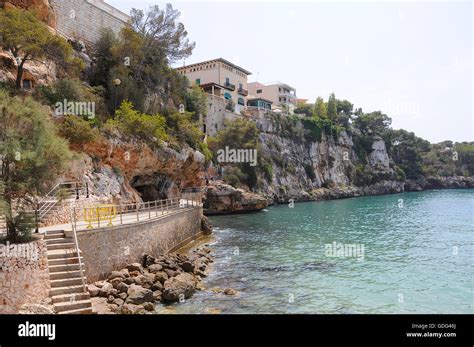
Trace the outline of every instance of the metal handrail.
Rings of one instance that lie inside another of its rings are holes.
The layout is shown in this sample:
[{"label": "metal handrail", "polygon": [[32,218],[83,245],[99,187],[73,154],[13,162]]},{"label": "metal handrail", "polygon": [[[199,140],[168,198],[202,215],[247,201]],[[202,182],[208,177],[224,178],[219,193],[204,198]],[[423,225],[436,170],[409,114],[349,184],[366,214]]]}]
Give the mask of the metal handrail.
[{"label": "metal handrail", "polygon": [[[66,192],[72,193],[76,193],[76,199],[80,198],[79,197],[79,189],[86,187],[87,197],[89,197],[88,190],[88,185],[81,182],[63,182],[59,183],[49,192],[37,203],[37,216],[38,222],[42,220],[57,204],[59,200],[58,193],[61,189]],[[70,186],[68,188],[61,188],[65,186]]]},{"label": "metal handrail", "polygon": [[[181,209],[201,207],[202,201],[202,194],[198,193],[184,193],[178,197],[170,199],[165,199],[146,202],[141,202],[126,204],[113,204],[99,205],[91,207],[87,207],[83,209],[83,219],[85,215],[91,218],[82,220],[87,224],[87,229],[93,229],[95,224],[100,229],[109,227],[113,227],[112,221],[118,217],[121,226],[128,221],[137,222],[161,218]],[[75,209],[71,220],[77,228],[77,221],[82,219]],[[100,209],[114,211],[113,217],[109,215],[102,215]],[[108,225],[104,222],[101,226],[101,222],[109,221]],[[93,219],[89,216],[95,216]]]},{"label": "metal handrail", "polygon": [[[71,223],[73,234],[76,251],[78,258],[78,259],[80,270],[81,279],[83,287],[84,292],[87,292],[86,288],[86,284],[84,278],[84,271],[80,252],[79,245],[77,237],[77,226],[75,221],[74,218],[71,218]],[[72,213],[75,214],[75,207],[73,207]]]},{"label": "metal handrail", "polygon": [[[50,198],[55,197],[57,191],[61,186],[70,185],[75,185],[79,184],[82,185],[82,183],[80,182],[62,182],[57,184],[37,203],[40,204]],[[68,188],[72,190],[75,188]]]}]

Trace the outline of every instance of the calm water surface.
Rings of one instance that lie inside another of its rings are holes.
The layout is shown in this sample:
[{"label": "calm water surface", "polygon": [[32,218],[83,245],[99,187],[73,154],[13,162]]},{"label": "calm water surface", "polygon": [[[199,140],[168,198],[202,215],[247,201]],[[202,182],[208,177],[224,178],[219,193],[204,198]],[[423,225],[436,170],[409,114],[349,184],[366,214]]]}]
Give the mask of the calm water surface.
[{"label": "calm water surface", "polygon": [[[175,304],[167,308],[179,313],[206,313],[214,311],[225,313],[474,313],[473,271],[474,247],[474,189],[433,191],[319,202],[300,203],[291,208],[287,205],[272,207],[261,213],[210,218],[216,230],[212,245],[216,258],[212,273],[204,282],[205,290],[196,294],[184,304]],[[328,257],[325,246],[334,242],[361,247],[355,257]],[[241,293],[238,297],[229,297],[209,291],[215,287],[233,287]]]}]

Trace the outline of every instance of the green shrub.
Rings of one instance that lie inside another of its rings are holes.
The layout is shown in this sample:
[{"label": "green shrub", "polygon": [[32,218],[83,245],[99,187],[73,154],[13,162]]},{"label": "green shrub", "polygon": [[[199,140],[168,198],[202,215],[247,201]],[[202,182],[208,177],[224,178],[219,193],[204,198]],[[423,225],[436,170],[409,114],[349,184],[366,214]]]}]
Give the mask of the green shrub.
[{"label": "green shrub", "polygon": [[316,178],[316,176],[313,165],[305,163],[304,165],[304,169],[306,173],[306,174],[311,181],[314,181]]},{"label": "green shrub", "polygon": [[201,129],[199,121],[193,120],[195,114],[188,112],[182,113],[174,112],[169,114],[166,118],[168,132],[172,134],[177,143],[181,144],[185,143],[194,149],[202,152],[208,161],[213,157],[207,145],[203,142],[204,134]]},{"label": "green shrub", "polygon": [[74,102],[77,101],[84,101],[84,94],[83,87],[80,81],[76,80],[63,79],[57,81],[51,86],[47,85],[43,85],[36,88],[35,95],[43,102],[51,106],[53,106],[57,103],[65,100]]},{"label": "green shrub", "polygon": [[354,136],[353,139],[353,146],[354,150],[358,157],[360,162],[364,164],[367,164],[367,155],[371,153],[372,151],[373,138],[370,136],[362,135],[358,135],[360,136]]},{"label": "green shrub", "polygon": [[168,137],[166,131],[166,119],[160,115],[147,115],[135,110],[132,103],[128,101],[123,101],[116,113],[116,119],[108,122],[115,124],[120,131],[127,135],[148,140],[166,141]]},{"label": "green shrub", "polygon": [[207,97],[205,92],[199,86],[195,86],[187,91],[185,99],[186,99],[186,107],[187,111],[194,114],[194,119],[198,121],[198,116],[207,114]]},{"label": "green shrub", "polygon": [[100,135],[98,129],[92,128],[89,122],[78,116],[71,115],[65,117],[64,122],[60,125],[59,130],[62,136],[70,141],[70,143],[78,145],[96,141]]},{"label": "green shrub", "polygon": [[354,184],[357,186],[367,186],[372,184],[374,179],[374,178],[370,170],[366,165],[360,164],[358,166],[357,164],[355,171]]},{"label": "green shrub", "polygon": [[269,162],[265,161],[261,164],[261,169],[267,182],[272,182],[273,178],[273,168],[271,164]]},{"label": "green shrub", "polygon": [[16,242],[20,239],[27,237],[28,230],[21,229],[27,221],[27,216],[20,214],[15,215],[12,211],[15,206],[20,206],[31,200],[31,195],[45,192],[56,177],[62,173],[71,157],[67,142],[58,136],[56,127],[45,107],[29,97],[23,98],[9,96],[6,92],[0,91],[0,148],[2,168],[2,203],[7,222],[7,234],[9,241]]},{"label": "green shrub", "polygon": [[335,187],[335,184],[333,180],[329,179],[328,179],[324,182],[323,182],[321,186],[324,188],[326,188],[330,189]]},{"label": "green shrub", "polygon": [[395,169],[395,179],[398,181],[402,181],[402,182],[406,180],[406,175],[404,171],[400,167],[396,166]]},{"label": "green shrub", "polygon": [[239,177],[234,174],[224,174],[223,179],[225,182],[235,188],[239,188],[241,186],[241,182],[239,178]]}]

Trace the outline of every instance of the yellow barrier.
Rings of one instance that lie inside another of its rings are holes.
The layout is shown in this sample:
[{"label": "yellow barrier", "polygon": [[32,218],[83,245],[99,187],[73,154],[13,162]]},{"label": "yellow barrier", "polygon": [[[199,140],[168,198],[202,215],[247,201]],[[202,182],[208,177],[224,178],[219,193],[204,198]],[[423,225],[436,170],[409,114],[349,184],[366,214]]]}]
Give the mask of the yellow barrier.
[{"label": "yellow barrier", "polygon": [[92,222],[97,222],[100,228],[100,221],[109,221],[109,224],[106,226],[113,226],[112,222],[116,217],[117,212],[115,205],[101,205],[96,207],[90,208],[84,208],[84,221],[88,224],[87,229],[93,229]]}]

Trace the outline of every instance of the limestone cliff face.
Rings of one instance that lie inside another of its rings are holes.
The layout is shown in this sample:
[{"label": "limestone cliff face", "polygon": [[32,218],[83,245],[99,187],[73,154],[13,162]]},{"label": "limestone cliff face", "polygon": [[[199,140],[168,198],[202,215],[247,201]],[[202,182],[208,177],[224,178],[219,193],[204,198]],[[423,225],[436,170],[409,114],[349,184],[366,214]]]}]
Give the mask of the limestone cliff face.
[{"label": "limestone cliff face", "polygon": [[4,7],[7,8],[12,6],[30,10],[35,11],[39,19],[41,20],[53,29],[56,29],[56,16],[48,0],[0,0],[0,7]]},{"label": "limestone cliff face", "polygon": [[[282,136],[273,121],[267,120],[257,120],[257,125],[261,131],[260,140],[262,147],[262,155],[271,160],[273,175],[272,181],[267,181],[256,191],[274,203],[286,202],[292,199],[298,201],[366,195],[384,194],[403,191],[403,183],[396,181],[394,171],[391,167],[391,162],[384,141],[376,136],[372,145],[372,151],[364,158],[359,158],[354,150],[354,144],[352,135],[343,130],[337,137],[322,133],[321,141],[313,142],[298,136]],[[367,163],[368,171],[379,178],[374,184],[355,186],[356,166],[362,163]],[[296,127],[302,127],[299,123]]]},{"label": "limestone cliff face", "polygon": [[130,142],[116,137],[98,144],[86,146],[70,166],[69,170],[62,179],[66,181],[88,182],[92,195],[118,203],[128,203],[170,198],[176,196],[183,188],[202,186],[201,174],[204,170],[205,157],[199,152],[187,147],[178,152],[164,144],[161,148],[152,149],[142,142]]}]

